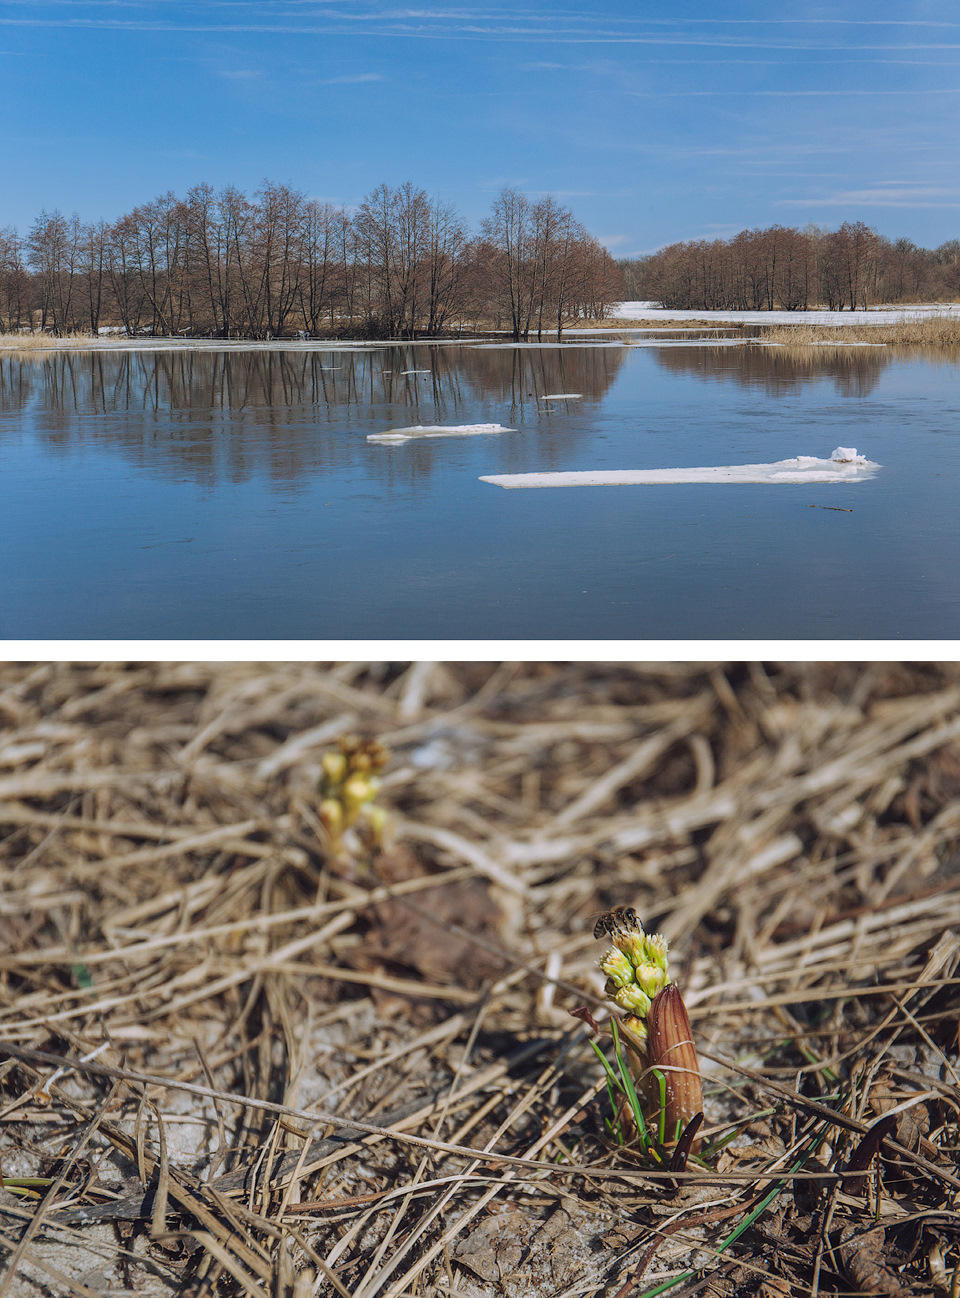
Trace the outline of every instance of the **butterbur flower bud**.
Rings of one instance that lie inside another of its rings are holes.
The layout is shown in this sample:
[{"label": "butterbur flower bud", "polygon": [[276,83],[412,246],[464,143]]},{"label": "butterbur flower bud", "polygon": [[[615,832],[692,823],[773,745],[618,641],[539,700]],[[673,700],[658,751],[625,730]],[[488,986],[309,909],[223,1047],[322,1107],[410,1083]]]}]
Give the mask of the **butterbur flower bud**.
[{"label": "butterbur flower bud", "polygon": [[335,799],[323,799],[319,806],[319,818],[333,839],[337,837],[343,828],[343,809],[339,801]]},{"label": "butterbur flower bud", "polygon": [[600,967],[609,982],[613,983],[616,989],[630,986],[634,980],[634,967],[623,953],[615,949],[611,949],[600,961]]},{"label": "butterbur flower bud", "polygon": [[665,970],[658,965],[642,964],[635,967],[635,981],[651,1001],[664,986],[666,977]]},{"label": "butterbur flower bud", "polygon": [[638,922],[635,927],[628,929],[618,929],[611,936],[615,944],[636,967],[648,965],[661,971],[661,987],[666,980],[668,943],[661,934],[649,934],[643,931]]},{"label": "butterbur flower bud", "polygon": [[[671,983],[662,989],[653,1000],[647,1018],[647,1048],[649,1067],[660,1070],[665,1080],[665,1133],[668,1141],[674,1141],[695,1115],[703,1112],[702,1080],[688,1014],[678,987]],[[695,1138],[690,1152],[697,1152],[701,1142]]]},{"label": "butterbur flower bud", "polygon": [[321,763],[325,776],[331,785],[339,785],[345,777],[347,772],[347,760],[343,752],[327,752],[322,756]]},{"label": "butterbur flower bud", "polygon": [[383,844],[384,836],[388,821],[388,815],[384,808],[369,805],[365,810],[365,815],[375,845],[379,847]]},{"label": "butterbur flower bud", "polygon": [[648,935],[642,929],[634,913],[630,910],[630,921],[619,919],[619,912],[614,912],[607,930],[614,945],[600,961],[600,967],[607,979],[606,993],[623,1011],[644,1018],[649,1009],[652,999],[665,985],[668,979],[667,942],[661,935]]},{"label": "butterbur flower bud", "polygon": [[[595,935],[606,932],[614,944],[601,959],[600,968],[606,977],[605,994],[625,1013],[623,1038],[647,1127],[658,1128],[662,1116],[665,1141],[672,1144],[695,1115],[702,1112],[702,1082],[689,1019],[679,988],[669,982],[666,938],[659,934],[645,934],[633,908],[622,908],[598,919]],[[629,1104],[625,1100],[618,1115],[622,1129],[635,1129]],[[702,1143],[695,1138],[688,1152],[696,1152]],[[661,1084],[657,1074],[663,1077],[663,1111],[661,1115]]]},{"label": "butterbur flower bud", "polygon": [[341,791],[341,798],[352,818],[363,804],[372,799],[376,791],[375,781],[360,774],[351,776],[343,785]]}]

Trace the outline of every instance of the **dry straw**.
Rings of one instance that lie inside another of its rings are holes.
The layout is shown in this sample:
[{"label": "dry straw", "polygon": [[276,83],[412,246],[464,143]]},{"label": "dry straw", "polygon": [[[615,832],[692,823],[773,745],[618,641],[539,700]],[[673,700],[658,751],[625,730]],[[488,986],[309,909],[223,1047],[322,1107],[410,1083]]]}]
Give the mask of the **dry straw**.
[{"label": "dry straw", "polygon": [[[958,953],[960,949],[960,670],[955,665],[159,664],[7,664],[0,674],[0,1294],[103,1292],[381,1295],[642,1293],[695,1267],[742,1292],[951,1291],[956,1273]],[[652,1166],[606,1136],[605,1078],[571,1009],[586,1004],[605,1031],[594,927],[599,914],[621,906],[667,937],[704,1069],[704,1154],[683,1170]],[[351,733],[392,753],[362,817],[330,834],[337,742]]]}]

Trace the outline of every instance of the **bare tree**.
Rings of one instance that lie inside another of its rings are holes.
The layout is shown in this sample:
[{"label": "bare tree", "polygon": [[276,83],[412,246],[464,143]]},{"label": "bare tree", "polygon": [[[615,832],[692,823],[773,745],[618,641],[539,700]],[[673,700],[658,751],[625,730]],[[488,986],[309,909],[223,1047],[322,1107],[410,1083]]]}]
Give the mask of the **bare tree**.
[{"label": "bare tree", "polygon": [[34,272],[40,325],[41,329],[51,328],[55,334],[62,335],[76,329],[77,323],[74,313],[74,293],[77,283],[81,238],[80,218],[75,214],[67,220],[58,210],[52,213],[42,212],[31,228],[26,241],[27,260]]},{"label": "bare tree", "polygon": [[30,322],[28,300],[29,280],[23,257],[22,243],[15,229],[9,227],[0,229],[0,332],[17,332]]},{"label": "bare tree", "polygon": [[428,258],[428,305],[426,332],[431,336],[437,336],[447,325],[452,316],[463,311],[466,303],[466,283],[465,270],[468,242],[466,226],[452,206],[443,204],[437,197],[431,205]]},{"label": "bare tree", "polygon": [[319,203],[311,199],[304,205],[300,256],[301,270],[297,282],[297,290],[303,326],[313,335],[320,331],[325,314],[329,314],[333,324],[335,299],[338,285],[340,264],[338,260],[338,227],[344,211],[332,207],[329,203]]},{"label": "bare tree", "polygon": [[279,337],[283,335],[292,310],[299,296],[305,228],[304,195],[286,185],[276,185],[265,180],[257,193],[255,206],[254,261],[258,266],[266,331],[269,336]]},{"label": "bare tree", "polygon": [[496,288],[509,320],[514,341],[528,336],[534,307],[537,273],[535,224],[530,200],[517,190],[505,186],[494,202],[492,214],[482,223],[482,231],[495,255],[491,260],[496,277]]}]

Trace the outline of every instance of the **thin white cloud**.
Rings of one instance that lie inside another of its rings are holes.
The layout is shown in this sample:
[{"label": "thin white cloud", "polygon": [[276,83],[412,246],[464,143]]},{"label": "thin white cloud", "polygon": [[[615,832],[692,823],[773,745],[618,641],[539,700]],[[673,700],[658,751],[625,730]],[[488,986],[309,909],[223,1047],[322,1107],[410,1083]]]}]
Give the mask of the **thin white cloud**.
[{"label": "thin white cloud", "polygon": [[960,207],[960,189],[915,186],[911,188],[904,182],[894,182],[888,186],[845,191],[818,197],[788,198],[775,200],[773,206],[838,207]]},{"label": "thin white cloud", "polygon": [[[211,10],[246,6],[219,6],[206,1],[206,18],[196,19],[197,5],[184,5],[185,18],[57,17],[2,17],[0,25],[110,30],[309,35],[368,35],[415,39],[445,39],[590,44],[618,44],[727,49],[774,49],[813,52],[862,50],[886,53],[907,50],[960,49],[958,43],[905,43],[898,39],[896,45],[827,45],[818,38],[800,42],[766,36],[716,35],[695,29],[711,25],[707,22],[683,20],[694,30],[683,31],[647,20],[648,31],[636,32],[637,20],[606,17],[599,26],[595,15],[515,10],[505,22],[503,9],[447,10],[371,10],[350,14],[340,8],[327,14],[310,9],[305,16],[254,22],[216,21],[209,15]],[[142,5],[111,4],[114,13],[126,8],[142,9]],[[914,22],[893,25],[933,27],[933,24]],[[760,25],[739,20],[739,27]],[[890,24],[862,23],[854,26],[874,26]],[[260,15],[264,7],[251,6]],[[798,19],[791,27],[804,25]]]},{"label": "thin white cloud", "polygon": [[953,95],[960,94],[960,87],[935,88],[921,86],[910,90],[872,89],[827,89],[805,90],[784,89],[768,90],[743,90],[732,87],[714,90],[650,91],[626,91],[633,97],[649,98],[724,97],[870,97],[909,96],[914,98],[920,94],[938,94]]},{"label": "thin white cloud", "polygon": [[336,77],[314,81],[312,84],[317,85],[334,85],[357,84],[374,82],[378,82],[384,79],[382,75],[378,73],[361,73],[359,74],[344,75]]}]

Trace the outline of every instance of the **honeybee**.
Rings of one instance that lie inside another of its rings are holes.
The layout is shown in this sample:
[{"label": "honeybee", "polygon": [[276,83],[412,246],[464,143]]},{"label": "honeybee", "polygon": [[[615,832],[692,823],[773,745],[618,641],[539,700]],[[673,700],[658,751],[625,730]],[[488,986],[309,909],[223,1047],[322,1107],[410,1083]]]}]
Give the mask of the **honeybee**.
[{"label": "honeybee", "polygon": [[600,938],[602,934],[612,935],[619,930],[639,927],[639,922],[635,909],[631,907],[620,907],[600,915],[595,924],[593,934],[595,938]]}]

